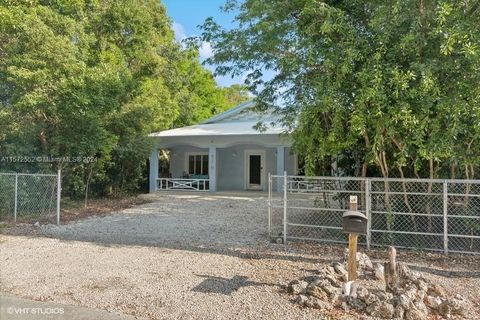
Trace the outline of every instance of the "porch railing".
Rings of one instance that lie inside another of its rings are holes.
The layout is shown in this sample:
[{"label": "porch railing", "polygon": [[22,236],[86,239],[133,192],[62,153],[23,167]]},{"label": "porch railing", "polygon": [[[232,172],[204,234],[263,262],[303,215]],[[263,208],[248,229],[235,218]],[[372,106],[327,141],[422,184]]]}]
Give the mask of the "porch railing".
[{"label": "porch railing", "polygon": [[182,190],[203,191],[209,191],[209,179],[200,179],[178,178],[157,178],[157,190],[163,191],[166,190]]}]

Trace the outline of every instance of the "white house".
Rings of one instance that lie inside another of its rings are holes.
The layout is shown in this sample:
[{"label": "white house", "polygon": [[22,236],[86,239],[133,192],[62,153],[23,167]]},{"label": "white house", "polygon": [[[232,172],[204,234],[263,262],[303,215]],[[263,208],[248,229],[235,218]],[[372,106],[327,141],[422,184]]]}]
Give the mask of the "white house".
[{"label": "white house", "polygon": [[[267,190],[268,186],[268,173],[276,175],[283,175],[285,170],[289,174],[296,174],[298,163],[297,158],[291,151],[291,140],[285,135],[282,127],[271,125],[277,119],[271,114],[260,114],[254,110],[255,103],[250,101],[209,119],[199,124],[155,133],[149,135],[156,141],[150,157],[150,192],[161,190],[183,189],[200,191]],[[253,128],[261,120],[266,126],[266,130],[260,132]],[[159,168],[159,157],[163,166]]]}]

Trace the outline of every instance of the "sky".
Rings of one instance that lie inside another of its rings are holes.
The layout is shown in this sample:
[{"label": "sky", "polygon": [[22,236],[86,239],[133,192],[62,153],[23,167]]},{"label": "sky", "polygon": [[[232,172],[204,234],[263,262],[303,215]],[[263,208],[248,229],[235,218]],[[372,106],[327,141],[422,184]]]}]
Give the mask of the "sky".
[{"label": "sky", "polygon": [[[233,26],[232,22],[234,17],[232,14],[227,14],[221,11],[220,7],[225,3],[225,0],[163,0],[163,3],[166,5],[168,14],[173,22],[173,28],[178,41],[193,36],[200,35],[201,31],[197,26],[202,25],[206,18],[211,17],[223,27],[228,28]],[[243,83],[243,77],[237,77],[233,79],[229,76],[218,77],[217,75],[216,80],[220,86],[229,86],[235,83]],[[200,53],[201,61],[212,55],[212,50],[209,43],[204,43],[200,49]],[[215,67],[206,65],[204,66],[213,71]]]}]

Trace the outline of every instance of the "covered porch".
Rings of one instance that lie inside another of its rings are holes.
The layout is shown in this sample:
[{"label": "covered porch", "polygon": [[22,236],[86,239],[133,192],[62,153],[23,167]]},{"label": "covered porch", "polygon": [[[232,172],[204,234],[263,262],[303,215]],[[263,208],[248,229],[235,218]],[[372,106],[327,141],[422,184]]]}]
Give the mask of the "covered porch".
[{"label": "covered porch", "polygon": [[290,148],[284,146],[268,147],[256,144],[238,144],[230,147],[219,147],[215,146],[204,148],[188,145],[177,145],[152,151],[150,163],[152,173],[158,172],[157,176],[152,175],[150,179],[156,184],[151,185],[151,191],[165,190],[222,191],[256,190],[265,192],[268,188],[268,174],[283,174],[285,170],[290,174],[295,174],[296,157],[290,153]]},{"label": "covered porch", "polygon": [[[297,157],[292,153],[289,141],[282,140],[278,134],[261,134],[255,131],[256,135],[246,135],[176,136],[164,136],[156,138],[156,143],[150,157],[150,192],[172,190],[211,191],[238,191],[242,190],[259,191],[268,191],[268,174],[283,175],[286,170],[288,174],[296,174],[298,164]],[[277,185],[272,187],[277,190]]]}]

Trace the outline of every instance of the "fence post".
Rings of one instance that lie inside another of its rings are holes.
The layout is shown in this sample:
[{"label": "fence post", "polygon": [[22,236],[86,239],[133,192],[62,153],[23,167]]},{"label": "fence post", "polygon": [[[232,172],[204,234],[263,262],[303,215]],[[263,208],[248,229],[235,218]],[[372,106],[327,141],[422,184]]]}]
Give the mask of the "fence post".
[{"label": "fence post", "polygon": [[18,173],[16,173],[15,176],[15,180],[14,205],[14,220],[15,224],[17,222],[17,218],[18,202]]},{"label": "fence post", "polygon": [[283,216],[284,224],[283,232],[284,234],[284,244],[288,243],[287,242],[287,202],[288,180],[287,173],[288,172],[284,171],[284,182],[283,186],[284,196],[284,218]]},{"label": "fence post", "polygon": [[59,169],[57,175],[57,206],[56,204],[57,225],[60,225],[60,209],[61,191],[61,169]]},{"label": "fence post", "polygon": [[444,228],[443,232],[444,242],[444,253],[448,255],[448,185],[447,181],[444,181],[443,184],[443,224]]},{"label": "fence post", "polygon": [[367,245],[367,250],[370,250],[371,242],[371,222],[372,217],[371,210],[371,192],[370,194],[371,188],[371,183],[370,179],[367,178],[365,181],[365,193],[366,203],[365,207],[367,220],[367,235],[366,239]]},{"label": "fence post", "polygon": [[272,177],[270,171],[268,174],[268,233],[269,239],[271,236],[271,224],[272,216],[271,218],[272,212],[271,204],[272,188]]}]

